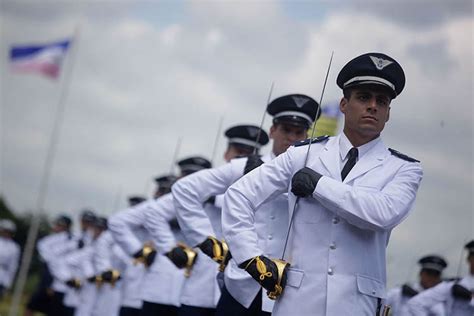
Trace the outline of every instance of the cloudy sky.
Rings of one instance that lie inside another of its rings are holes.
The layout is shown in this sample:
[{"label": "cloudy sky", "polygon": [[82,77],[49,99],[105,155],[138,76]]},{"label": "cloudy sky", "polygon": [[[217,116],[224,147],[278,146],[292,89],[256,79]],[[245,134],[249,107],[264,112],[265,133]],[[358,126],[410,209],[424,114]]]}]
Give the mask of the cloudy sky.
[{"label": "cloudy sky", "polygon": [[[398,1],[186,1],[16,1],[1,0],[0,4],[1,90],[1,175],[0,192],[17,212],[34,211],[48,143],[61,89],[68,87],[65,115],[45,206],[50,214],[65,212],[76,214],[82,207],[92,207],[107,215],[124,206],[127,194],[151,194],[154,176],[169,172],[178,138],[182,139],[178,157],[193,155],[211,156],[220,118],[225,128],[238,123],[259,124],[271,82],[275,82],[274,97],[288,93],[305,93],[319,100],[325,72],[331,51],[335,53],[325,97],[326,102],[340,99],[341,93],[335,83],[337,73],[346,62],[357,55],[372,51],[384,52],[398,60],[405,69],[407,80],[405,91],[392,103],[391,119],[382,135],[387,145],[422,161],[425,175],[412,216],[394,230],[388,250],[389,285],[416,279],[416,261],[421,255],[436,253],[446,256],[449,262],[448,275],[456,275],[462,243],[474,237],[473,168],[473,24],[472,2],[468,0]],[[72,69],[70,82],[54,81],[35,75],[12,73],[8,65],[8,50],[11,45],[48,42],[72,36],[78,30],[73,52],[63,67]],[[225,141],[221,137],[214,162],[221,165]]]}]

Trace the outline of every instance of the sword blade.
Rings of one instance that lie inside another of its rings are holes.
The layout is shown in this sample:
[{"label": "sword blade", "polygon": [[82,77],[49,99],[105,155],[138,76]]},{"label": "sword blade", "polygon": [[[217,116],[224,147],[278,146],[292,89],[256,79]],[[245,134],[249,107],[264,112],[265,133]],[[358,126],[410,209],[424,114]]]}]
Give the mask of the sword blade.
[{"label": "sword blade", "polygon": [[[310,148],[312,143],[312,140],[314,136],[316,128],[316,122],[322,106],[322,102],[327,82],[328,77],[332,63],[334,51],[333,51],[330,58],[324,82],[322,91],[321,93],[319,106],[316,113],[316,118],[308,146],[304,163],[304,167],[306,166],[309,155]],[[282,253],[281,260],[284,260],[285,255],[292,226],[299,202],[300,197],[297,197],[294,205],[293,210],[288,229],[285,240],[284,248]]]},{"label": "sword blade", "polygon": [[255,141],[254,149],[253,153],[254,155],[257,153],[258,143],[259,140],[261,135],[261,131],[263,127],[264,122],[268,106],[270,102],[274,86],[274,82],[272,82],[269,93],[267,99],[266,107],[265,107],[260,125]]}]

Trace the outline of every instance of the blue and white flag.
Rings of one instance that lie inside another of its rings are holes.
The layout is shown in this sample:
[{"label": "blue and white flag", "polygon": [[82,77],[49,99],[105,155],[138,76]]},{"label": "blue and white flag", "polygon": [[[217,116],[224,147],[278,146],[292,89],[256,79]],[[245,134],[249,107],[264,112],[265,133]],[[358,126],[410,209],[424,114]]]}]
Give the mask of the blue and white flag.
[{"label": "blue and white flag", "polygon": [[13,70],[21,72],[31,72],[40,74],[53,79],[56,79],[59,75],[62,63],[67,51],[70,46],[70,39],[43,45],[25,45],[12,47],[10,51],[10,61]]}]

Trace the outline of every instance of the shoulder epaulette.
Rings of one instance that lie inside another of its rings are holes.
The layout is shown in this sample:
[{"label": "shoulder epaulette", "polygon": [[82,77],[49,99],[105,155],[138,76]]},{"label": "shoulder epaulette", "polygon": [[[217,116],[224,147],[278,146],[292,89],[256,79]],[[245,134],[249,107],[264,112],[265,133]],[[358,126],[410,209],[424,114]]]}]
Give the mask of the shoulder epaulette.
[{"label": "shoulder epaulette", "polygon": [[458,282],[462,279],[459,277],[448,277],[446,278],[442,278],[442,281],[451,282]]},{"label": "shoulder epaulette", "polygon": [[406,155],[394,149],[390,148],[389,147],[389,151],[390,151],[392,155],[397,156],[397,157],[410,162],[420,162],[420,161]]},{"label": "shoulder epaulette", "polygon": [[310,138],[307,139],[299,142],[294,143],[293,146],[297,147],[307,145],[311,142],[312,143],[318,143],[328,139],[330,137],[327,135],[323,135],[325,136],[320,136],[312,139]]},{"label": "shoulder epaulette", "polygon": [[402,296],[408,297],[412,297],[417,295],[419,293],[409,285],[407,284],[403,284],[401,290]]}]

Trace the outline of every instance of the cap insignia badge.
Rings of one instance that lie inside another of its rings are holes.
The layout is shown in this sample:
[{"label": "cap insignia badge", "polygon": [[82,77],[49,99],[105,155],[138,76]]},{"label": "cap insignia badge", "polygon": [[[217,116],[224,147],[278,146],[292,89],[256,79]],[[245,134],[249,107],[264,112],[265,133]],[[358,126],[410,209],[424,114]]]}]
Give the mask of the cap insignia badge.
[{"label": "cap insignia badge", "polygon": [[253,127],[249,127],[247,128],[248,134],[251,136],[249,137],[255,138],[257,136],[258,132],[259,131],[255,128]]},{"label": "cap insignia badge", "polygon": [[378,70],[381,70],[387,66],[393,63],[393,61],[387,60],[373,56],[370,56],[371,59],[375,66]]},{"label": "cap insignia badge", "polygon": [[309,101],[309,98],[303,97],[299,97],[293,96],[292,98],[297,106],[298,108],[302,108],[304,105],[305,104]]}]

